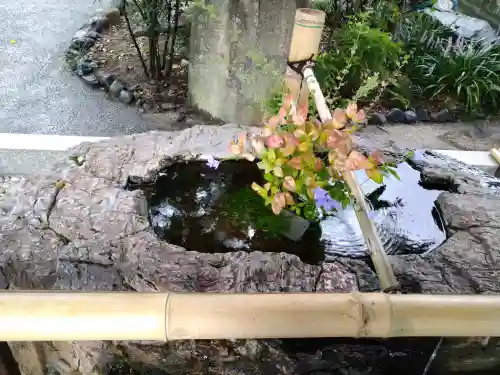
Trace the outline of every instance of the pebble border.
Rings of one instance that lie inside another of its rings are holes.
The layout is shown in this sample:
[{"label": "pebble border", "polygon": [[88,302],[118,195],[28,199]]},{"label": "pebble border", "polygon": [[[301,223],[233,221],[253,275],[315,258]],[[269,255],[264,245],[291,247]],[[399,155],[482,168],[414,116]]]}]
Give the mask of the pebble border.
[{"label": "pebble border", "polygon": [[108,93],[112,97],[127,105],[132,104],[136,99],[135,92],[141,88],[136,85],[133,87],[128,87],[111,74],[100,68],[98,63],[85,57],[91,48],[103,35],[110,27],[119,23],[122,15],[119,8],[109,8],[92,17],[87,24],[83,25],[75,34],[70,44],[65,53],[66,60],[70,68],[83,82],[92,87],[97,89],[101,89]]}]

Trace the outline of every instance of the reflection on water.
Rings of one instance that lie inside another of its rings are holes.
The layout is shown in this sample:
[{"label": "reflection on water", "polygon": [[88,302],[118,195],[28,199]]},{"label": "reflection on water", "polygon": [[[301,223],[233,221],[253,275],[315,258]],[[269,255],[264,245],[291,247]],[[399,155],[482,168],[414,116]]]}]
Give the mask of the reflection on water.
[{"label": "reflection on water", "polygon": [[[435,202],[441,192],[436,190],[426,190],[420,184],[420,172],[410,167],[407,163],[403,163],[396,169],[401,181],[393,177],[387,177],[383,186],[379,185],[368,179],[363,172],[356,173],[362,189],[375,212],[372,217],[384,247],[389,254],[414,253],[422,253],[434,249],[444,241],[446,237],[443,223]],[[366,256],[367,250],[363,236],[352,207],[348,207],[336,215],[320,223],[322,230],[321,242],[327,255]]]},{"label": "reflection on water", "polygon": [[[298,255],[303,261],[314,264],[331,256],[338,255],[353,257],[363,257],[367,255],[367,249],[353,208],[349,207],[317,223],[312,223],[300,241],[293,241],[281,235],[287,229],[279,227],[290,225],[272,214],[262,201],[249,187],[253,181],[263,183],[261,173],[253,163],[241,161],[223,162],[217,170],[211,169],[202,160],[171,165],[165,169],[158,179],[150,203],[149,211],[151,223],[155,231],[162,239],[190,250],[213,253],[240,250],[248,251],[257,250],[269,252],[286,252]],[[357,176],[374,211],[373,220],[388,253],[420,253],[431,250],[445,240],[442,221],[434,203],[440,191],[428,190],[419,185],[420,173],[405,163],[397,168],[401,181],[391,177],[381,186],[365,180],[361,173]]]}]

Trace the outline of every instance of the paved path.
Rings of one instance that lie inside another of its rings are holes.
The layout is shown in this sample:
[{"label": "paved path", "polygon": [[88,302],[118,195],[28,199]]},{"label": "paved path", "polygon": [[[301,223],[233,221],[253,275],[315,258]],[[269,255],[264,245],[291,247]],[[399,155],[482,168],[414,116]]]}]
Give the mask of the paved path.
[{"label": "paved path", "polygon": [[63,55],[64,51],[75,32],[84,24],[98,7],[105,7],[106,2],[97,0],[33,0],[29,1],[9,0],[0,0],[0,86],[0,133],[21,133],[90,136],[109,136],[139,132],[156,128],[155,124],[143,120],[134,108],[108,101],[103,94],[94,92],[65,70]]}]

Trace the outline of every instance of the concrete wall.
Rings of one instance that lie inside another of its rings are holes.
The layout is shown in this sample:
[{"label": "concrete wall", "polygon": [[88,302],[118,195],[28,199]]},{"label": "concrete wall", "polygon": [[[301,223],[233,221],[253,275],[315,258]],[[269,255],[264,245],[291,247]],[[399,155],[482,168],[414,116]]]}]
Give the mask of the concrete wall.
[{"label": "concrete wall", "polygon": [[278,84],[285,70],[296,7],[303,7],[307,5],[307,0],[221,0],[210,0],[216,9],[216,14],[199,16],[192,26],[190,45],[189,93],[191,104],[222,120],[243,125],[256,124],[262,120],[262,102],[267,96],[270,90]]}]

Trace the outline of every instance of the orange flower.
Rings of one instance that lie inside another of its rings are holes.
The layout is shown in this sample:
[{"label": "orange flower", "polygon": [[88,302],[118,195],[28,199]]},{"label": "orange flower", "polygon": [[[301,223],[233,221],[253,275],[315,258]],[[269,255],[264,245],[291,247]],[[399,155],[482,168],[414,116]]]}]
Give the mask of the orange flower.
[{"label": "orange flower", "polygon": [[293,192],[297,191],[296,190],[296,182],[292,176],[286,176],[284,179],[283,183],[283,187],[287,190]]},{"label": "orange flower", "polygon": [[372,169],[374,166],[363,154],[355,150],[353,150],[349,155],[346,161],[345,162],[345,169],[350,170]]},{"label": "orange flower", "polygon": [[354,119],[357,113],[357,104],[353,102],[352,102],[350,103],[349,103],[346,109],[346,116],[351,119]]},{"label": "orange flower", "polygon": [[335,129],[334,129],[327,131],[327,137],[326,144],[327,148],[332,149],[337,148],[343,140],[344,137],[343,137],[341,132]]},{"label": "orange flower", "polygon": [[282,146],[284,142],[283,138],[277,134],[272,134],[267,138],[266,143],[267,147],[274,149],[278,148]]},{"label": "orange flower", "polygon": [[301,169],[301,160],[300,156],[297,156],[289,160],[287,164],[291,166],[293,168],[299,170]]},{"label": "orange flower", "polygon": [[347,122],[347,119],[345,110],[340,108],[337,108],[333,111],[332,116],[332,123],[334,128],[336,129],[340,129],[344,128]]},{"label": "orange flower", "polygon": [[284,193],[279,192],[275,194],[275,195],[271,205],[273,213],[274,213],[278,215],[286,205],[286,198]]}]

